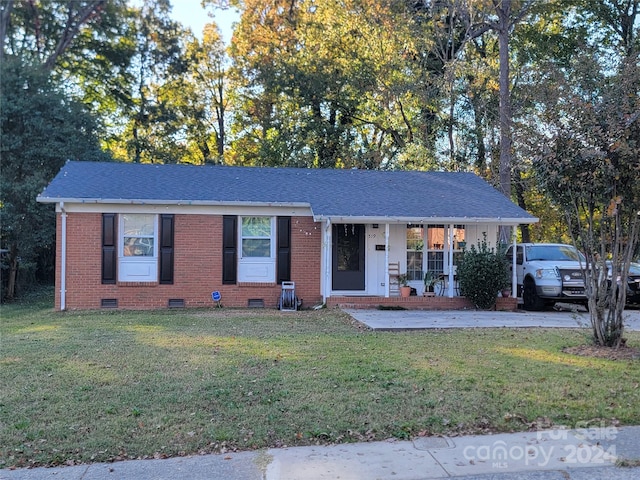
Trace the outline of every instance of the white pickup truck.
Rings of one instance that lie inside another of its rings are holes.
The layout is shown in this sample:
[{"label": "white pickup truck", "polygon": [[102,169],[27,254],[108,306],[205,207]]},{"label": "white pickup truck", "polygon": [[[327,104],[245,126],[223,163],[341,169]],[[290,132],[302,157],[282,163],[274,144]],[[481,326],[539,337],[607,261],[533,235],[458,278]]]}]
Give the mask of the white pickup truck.
[{"label": "white pickup truck", "polygon": [[[552,305],[557,302],[569,302],[587,304],[583,273],[586,263],[584,256],[574,246],[563,244],[543,244],[525,243],[516,245],[516,272],[518,288],[518,296],[522,296],[525,310],[541,310],[548,305]],[[506,254],[510,272],[512,271],[513,246],[509,246]]]}]

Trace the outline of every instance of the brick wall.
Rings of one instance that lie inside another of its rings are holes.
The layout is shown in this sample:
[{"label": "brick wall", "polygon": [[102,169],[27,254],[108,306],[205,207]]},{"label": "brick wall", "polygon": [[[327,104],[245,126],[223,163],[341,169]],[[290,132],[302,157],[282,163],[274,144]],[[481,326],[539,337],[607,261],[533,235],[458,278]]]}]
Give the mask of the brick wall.
[{"label": "brick wall", "polygon": [[421,296],[401,297],[396,296],[387,298],[377,297],[353,297],[335,296],[327,300],[327,307],[354,308],[374,309],[380,307],[400,307],[409,310],[470,310],[475,309],[471,301],[464,297],[452,297],[454,298],[435,296],[425,297]]},{"label": "brick wall", "polygon": [[[174,263],[174,282],[171,286],[154,283],[119,283],[115,285],[102,285],[101,280],[101,239],[102,217],[100,213],[70,213],[67,217],[66,309],[99,309],[103,299],[116,299],[120,309],[154,309],[167,308],[170,299],[183,299],[186,307],[201,307],[212,306],[211,291],[220,291],[223,305],[230,307],[247,307],[249,299],[261,299],[268,308],[276,308],[282,286],[275,284],[250,284],[222,285],[222,217],[211,215],[175,215]],[[303,302],[303,307],[309,307],[321,301],[320,286],[320,263],[322,239],[320,224],[314,223],[312,217],[291,217],[292,266],[290,279],[295,282],[296,294]],[[56,265],[56,308],[60,309],[60,261]],[[57,258],[61,259],[61,221],[58,213],[57,228]]]},{"label": "brick wall", "polygon": [[[476,308],[470,300],[464,297],[460,297],[428,296],[429,297],[419,296],[401,297],[395,296],[386,298],[365,296],[359,297],[335,296],[327,299],[327,307],[374,309],[381,307],[399,307],[409,310],[475,310]],[[499,311],[517,311],[518,307],[518,299],[511,297],[497,297],[495,305],[493,309]]]}]

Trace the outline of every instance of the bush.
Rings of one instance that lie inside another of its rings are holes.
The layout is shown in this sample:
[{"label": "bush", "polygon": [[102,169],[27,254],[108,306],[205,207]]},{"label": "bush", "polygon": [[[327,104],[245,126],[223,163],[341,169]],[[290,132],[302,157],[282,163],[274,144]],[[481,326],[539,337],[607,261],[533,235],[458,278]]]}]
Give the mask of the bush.
[{"label": "bush", "polygon": [[457,268],[457,272],[461,294],[473,302],[478,309],[491,309],[495,304],[498,292],[510,285],[508,270],[508,264],[502,251],[497,253],[493,248],[489,248],[485,237],[477,246],[472,245],[470,250],[464,252],[462,260]]}]

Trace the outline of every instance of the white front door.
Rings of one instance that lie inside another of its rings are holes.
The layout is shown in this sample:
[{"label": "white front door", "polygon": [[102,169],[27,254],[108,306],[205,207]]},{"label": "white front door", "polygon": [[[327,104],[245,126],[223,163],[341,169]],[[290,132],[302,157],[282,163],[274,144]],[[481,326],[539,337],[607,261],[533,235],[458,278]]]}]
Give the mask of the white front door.
[{"label": "white front door", "polygon": [[378,224],[377,228],[370,224],[366,226],[366,270],[367,274],[366,279],[366,289],[368,295],[384,296],[385,292],[386,269],[385,266],[385,230],[383,224]]}]

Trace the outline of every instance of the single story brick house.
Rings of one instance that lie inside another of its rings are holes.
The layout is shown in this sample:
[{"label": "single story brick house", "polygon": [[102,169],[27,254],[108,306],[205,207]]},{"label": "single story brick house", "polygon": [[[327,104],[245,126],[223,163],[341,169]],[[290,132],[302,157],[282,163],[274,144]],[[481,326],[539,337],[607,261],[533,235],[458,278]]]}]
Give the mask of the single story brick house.
[{"label": "single story brick house", "polygon": [[484,236],[496,246],[499,227],[533,223],[538,221],[473,173],[402,171],[381,171],[143,164],[69,161],[38,197],[39,202],[55,204],[57,216],[56,310],[108,308],[145,309],[213,306],[212,292],[219,292],[224,306],[278,306],[283,282],[294,282],[296,295],[303,303],[303,308],[346,298],[369,297],[379,301],[394,296],[389,265],[397,265],[420,295],[423,291],[423,272],[432,271],[451,281],[441,293],[444,298],[455,296],[454,279],[456,261],[465,244],[474,244]]}]

